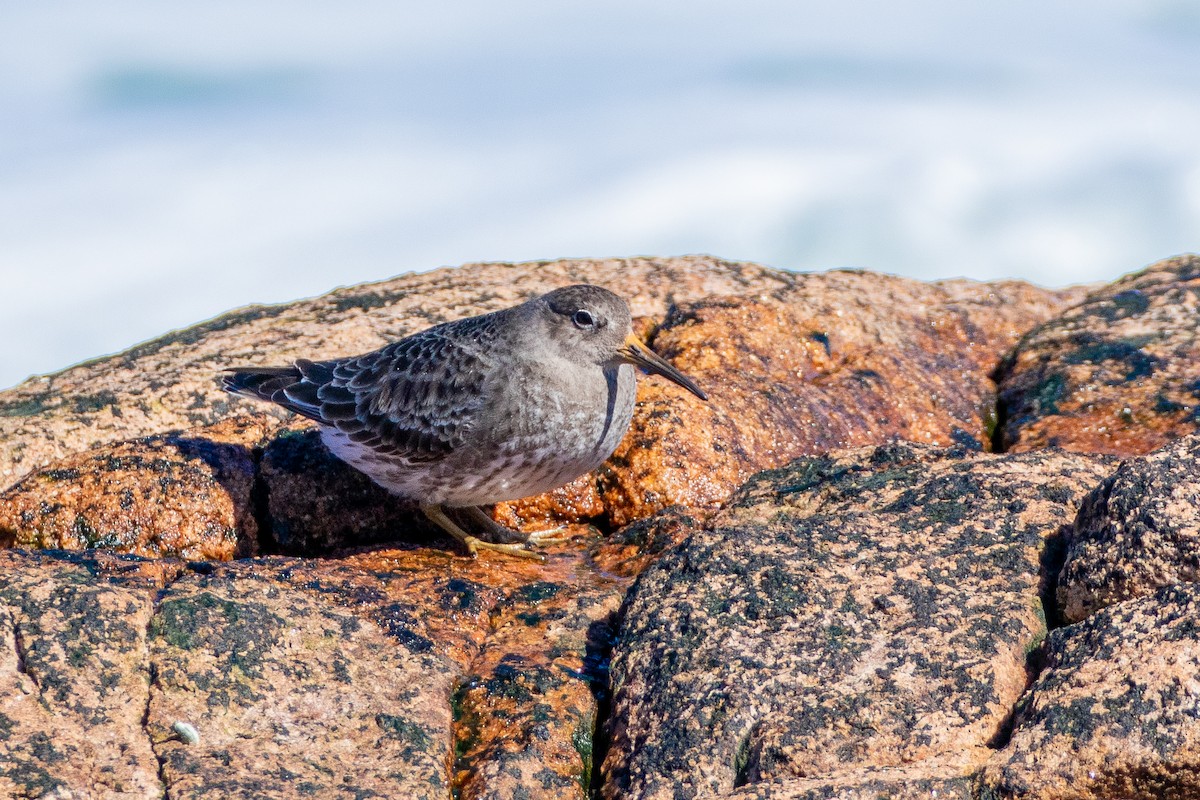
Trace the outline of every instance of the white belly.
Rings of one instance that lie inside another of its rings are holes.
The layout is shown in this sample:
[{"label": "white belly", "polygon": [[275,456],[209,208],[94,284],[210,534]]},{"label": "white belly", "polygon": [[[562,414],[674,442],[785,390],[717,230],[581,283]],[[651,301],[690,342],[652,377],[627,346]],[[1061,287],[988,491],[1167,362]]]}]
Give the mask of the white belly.
[{"label": "white belly", "polygon": [[593,403],[576,403],[552,387],[520,397],[510,405],[521,409],[520,413],[501,417],[487,430],[473,428],[463,445],[435,461],[412,462],[359,445],[335,428],[322,425],[321,438],[333,453],[392,493],[414,502],[455,507],[483,505],[530,496],[554,489],[600,466],[613,453],[629,426],[636,398],[635,374],[631,365],[621,365],[613,375],[586,389],[598,395]]}]

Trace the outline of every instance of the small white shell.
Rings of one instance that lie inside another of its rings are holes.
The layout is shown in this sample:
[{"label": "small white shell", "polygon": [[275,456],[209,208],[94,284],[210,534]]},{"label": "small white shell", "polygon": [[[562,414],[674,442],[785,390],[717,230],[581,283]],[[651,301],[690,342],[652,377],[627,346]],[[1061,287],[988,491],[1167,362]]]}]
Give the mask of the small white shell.
[{"label": "small white shell", "polygon": [[186,722],[180,721],[175,721],[172,726],[173,731],[177,734],[180,740],[187,744],[191,745],[198,744],[200,737],[196,728],[192,725]]}]

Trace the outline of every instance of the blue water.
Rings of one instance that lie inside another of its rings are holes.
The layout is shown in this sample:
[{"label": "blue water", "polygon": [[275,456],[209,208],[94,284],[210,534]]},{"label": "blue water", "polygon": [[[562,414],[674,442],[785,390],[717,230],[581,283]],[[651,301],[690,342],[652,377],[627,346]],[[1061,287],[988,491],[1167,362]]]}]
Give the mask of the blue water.
[{"label": "blue water", "polygon": [[33,4],[0,2],[0,387],[114,350],[246,303],[283,301],[398,273],[472,261],[705,252],[795,269],[855,266],[920,277],[1023,277],[1048,285],[1108,279],[1167,255],[1200,248],[1200,7],[1190,2],[829,2],[389,3],[205,2],[183,8],[143,2]]}]

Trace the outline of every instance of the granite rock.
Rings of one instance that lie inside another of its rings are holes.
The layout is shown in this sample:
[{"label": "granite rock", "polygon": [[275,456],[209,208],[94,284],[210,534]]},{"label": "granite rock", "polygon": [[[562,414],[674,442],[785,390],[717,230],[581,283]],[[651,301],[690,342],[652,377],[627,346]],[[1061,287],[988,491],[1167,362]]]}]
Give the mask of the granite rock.
[{"label": "granite rock", "polygon": [[989,755],[988,746],[1003,737],[1008,716],[1029,680],[1027,657],[1046,633],[1042,604],[1052,543],[1072,518],[1078,502],[1112,467],[1105,458],[1052,452],[1007,456],[895,444],[798,461],[754,477],[710,524],[645,570],[629,594],[612,662],[613,701],[602,796],[614,800],[722,796],[740,787],[804,778],[831,781],[845,768],[887,768],[950,759],[938,778],[961,781]]},{"label": "granite rock", "polygon": [[96,580],[105,565],[83,560],[72,561],[0,551],[0,796],[15,798],[67,797],[160,798],[159,765],[142,722],[149,700],[149,667],[147,659],[147,633],[158,579],[139,572],[137,563],[103,556],[120,580]]},{"label": "granite rock", "polygon": [[[784,798],[969,797],[1018,790],[1037,758],[1008,744],[1014,706],[1037,671],[1064,538],[1082,497],[1113,473],[1115,459],[1058,452],[992,455],[993,367],[1024,332],[1084,298],[1081,290],[1045,291],[1021,283],[921,282],[851,271],[801,276],[703,257],[468,266],[337,291],[307,302],[245,310],[0,394],[0,478],[0,513],[0,546],[121,547],[156,557],[0,551],[0,646],[0,676],[9,683],[0,711],[0,793],[141,796],[367,796],[489,798]],[[222,395],[213,377],[224,366],[356,353],[437,322],[499,307],[576,280],[610,284],[632,300],[639,334],[701,383],[714,399],[706,406],[655,376],[641,381],[633,430],[609,464],[553,493],[497,506],[495,517],[526,530],[569,524],[543,563],[498,557],[470,559],[406,506],[327,453],[309,423]],[[1185,526],[1162,543],[1187,545],[1187,515],[1169,502],[1160,509]],[[884,446],[788,461],[794,456],[883,441]],[[71,538],[78,520],[112,537]],[[1107,581],[1114,564],[1086,567]],[[1108,502],[1105,526],[1122,529]],[[1189,580],[1181,566],[1162,580]]]},{"label": "granite rock", "polygon": [[1101,608],[1126,599],[1148,595],[1167,585],[1200,581],[1200,435],[1184,437],[1148,455],[1126,461],[1085,499],[1068,539],[1067,553],[1057,590],[1063,617],[1069,622],[1078,622]]},{"label": "granite rock", "polygon": [[259,534],[254,503],[257,462],[252,449],[273,427],[261,418],[232,418],[221,423],[186,432],[153,436],[99,447],[66,458],[31,473],[0,495],[0,546],[46,549],[101,549],[150,557],[171,557],[200,560],[225,560],[256,554]]},{"label": "granite rock", "polygon": [[617,528],[671,505],[714,509],[754,472],[780,465],[797,456],[883,442],[895,437],[928,444],[970,443],[990,448],[995,392],[989,373],[1018,336],[1074,297],[1072,293],[1053,294],[1018,282],[981,283],[951,281],[929,284],[872,273],[833,272],[792,275],[787,286],[746,296],[710,298],[677,305],[654,333],[653,346],[706,389],[711,401],[697,404],[666,381],[650,380],[640,387],[638,410],[628,436],[596,477],[610,528]]},{"label": "granite rock", "polygon": [[570,800],[584,800],[591,796],[594,735],[604,675],[603,666],[626,583],[587,573],[568,576],[546,575],[549,579],[516,586],[494,607],[491,620],[495,631],[470,665],[455,697],[457,757],[455,784],[461,797],[479,800],[521,797]]},{"label": "granite rock", "polygon": [[831,776],[783,779],[757,783],[714,795],[701,795],[702,800],[976,800],[977,781],[973,775],[967,774],[962,763],[933,761],[897,767],[848,769]]},{"label": "granite rock", "polygon": [[983,776],[981,797],[988,799],[1017,798],[1029,800],[1186,800],[1200,795],[1200,587],[1190,584],[1165,587],[1155,594],[1105,608],[1084,621],[1053,632],[1047,642],[1047,665],[1018,709],[1011,741],[996,755]]},{"label": "granite rock", "polygon": [[[446,702],[457,673],[453,662],[425,648],[391,638],[380,625],[344,606],[362,598],[351,591],[342,592],[336,568],[315,574],[285,560],[212,567],[180,578],[163,592],[148,628],[152,688],[146,727],[156,737],[162,777],[171,798],[232,797],[366,797],[445,798],[450,790],[444,764],[452,717]],[[198,741],[188,742],[170,734],[181,720],[196,729]]]},{"label": "granite rock", "polygon": [[1002,449],[1015,452],[1054,446],[1077,451],[1132,455],[1148,453],[1179,437],[1200,430],[1200,274],[1200,256],[1188,255],[1161,261],[1093,292],[1086,300],[1028,333],[998,370]]},{"label": "granite rock", "polygon": [[317,430],[308,423],[282,433],[264,447],[259,464],[266,513],[264,523],[265,540],[272,551],[293,555],[323,555],[341,547],[407,539],[430,540],[429,527],[412,505],[403,503],[331,453],[321,442]]},{"label": "granite rock", "polygon": [[138,558],[100,552],[39,554],[0,550],[0,620],[10,637],[0,640],[0,682],[8,685],[0,705],[0,795],[150,797],[447,797],[451,793],[464,800],[516,796],[534,786],[538,797],[586,800],[593,780],[592,733],[602,700],[613,619],[629,581],[596,570],[587,554],[598,542],[573,540],[549,551],[547,563],[507,559],[471,560],[433,548],[363,549],[330,559],[252,558],[229,564]]},{"label": "granite rock", "polygon": [[[288,305],[245,309],[131,349],[0,393],[0,486],[29,470],[60,471],[65,458],[82,449],[220,421],[236,411],[270,422],[284,418],[281,410],[224,395],[215,379],[222,367],[251,363],[283,363],[298,356],[321,358],[360,352],[441,321],[509,305],[557,285],[583,280],[611,285],[630,300],[640,330],[709,389],[710,405],[680,395],[662,378],[642,379],[633,429],[614,458],[594,473],[546,495],[500,505],[494,515],[509,526],[534,529],[587,521],[612,529],[674,504],[711,509],[754,471],[833,446],[876,443],[894,435],[935,444],[969,440],[988,444],[994,392],[987,373],[1022,331],[1042,321],[1075,299],[1079,290],[1047,291],[1019,282],[922,282],[856,271],[801,275],[703,257],[686,258],[472,265],[351,288]],[[345,543],[349,524],[370,516],[361,542],[389,539],[396,528],[412,528],[411,516],[390,508],[349,514],[341,525],[317,499],[328,482],[366,500],[372,491],[324,467],[302,440],[266,448],[263,465],[271,503],[270,537],[286,553],[314,554]],[[287,462],[314,467],[312,486],[297,481]],[[293,421],[284,435],[296,436],[306,425]]]}]

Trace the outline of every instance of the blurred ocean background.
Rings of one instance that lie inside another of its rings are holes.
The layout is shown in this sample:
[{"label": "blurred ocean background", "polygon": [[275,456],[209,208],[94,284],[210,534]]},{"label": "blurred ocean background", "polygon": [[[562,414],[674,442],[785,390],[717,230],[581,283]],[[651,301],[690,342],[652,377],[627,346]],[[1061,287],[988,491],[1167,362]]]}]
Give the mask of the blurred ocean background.
[{"label": "blurred ocean background", "polygon": [[802,271],[852,266],[918,277],[1025,278],[1048,286],[1109,279],[1163,257],[1200,248],[1200,3],[1184,0],[970,3],[930,0],[607,2],[231,2],[0,2],[0,387],[138,342],[248,303],[285,301],[345,285],[469,261],[702,252]]}]

